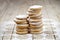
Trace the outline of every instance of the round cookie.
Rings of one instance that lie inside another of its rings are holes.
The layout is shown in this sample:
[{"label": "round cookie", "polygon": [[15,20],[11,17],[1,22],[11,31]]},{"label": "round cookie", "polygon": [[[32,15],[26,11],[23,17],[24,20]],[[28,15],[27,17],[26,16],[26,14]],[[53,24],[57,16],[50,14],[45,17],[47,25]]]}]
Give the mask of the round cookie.
[{"label": "round cookie", "polygon": [[44,28],[40,28],[38,29],[29,29],[32,31],[29,33],[41,33],[43,29]]},{"label": "round cookie", "polygon": [[39,24],[41,25],[33,26],[35,25],[30,25],[29,29],[30,28],[32,29],[35,28],[42,28],[43,26],[43,24]]},{"label": "round cookie", "polygon": [[28,31],[27,27],[26,29],[24,29],[16,28],[16,31],[19,32]]},{"label": "round cookie", "polygon": [[33,29],[29,29],[33,32],[37,32],[42,31],[43,28],[37,28]]},{"label": "round cookie", "polygon": [[28,15],[31,16],[38,16],[42,15],[41,11],[39,14],[35,13],[31,13],[27,12]]},{"label": "round cookie", "polygon": [[41,25],[43,23],[41,22],[31,22],[28,24],[33,25]]},{"label": "round cookie", "polygon": [[29,17],[42,17],[42,14],[37,14],[35,15],[29,15]]},{"label": "round cookie", "polygon": [[16,28],[28,28],[29,25],[27,24],[17,24]]},{"label": "round cookie", "polygon": [[15,22],[18,24],[27,24],[27,20],[22,20],[14,19],[14,23]]},{"label": "round cookie", "polygon": [[29,22],[41,22],[43,20],[41,19],[29,19]]},{"label": "round cookie", "polygon": [[42,18],[42,14],[35,14],[37,15],[34,15],[28,16],[32,19],[41,19]]},{"label": "round cookie", "polygon": [[29,31],[19,32],[16,31],[16,34],[27,34],[28,32]]},{"label": "round cookie", "polygon": [[29,16],[31,20],[32,19],[38,19],[36,20],[41,19],[42,19],[42,16],[37,17],[31,16]]},{"label": "round cookie", "polygon": [[31,6],[28,8],[33,10],[34,9],[41,9],[43,7],[39,5],[32,5],[34,6]]},{"label": "round cookie", "polygon": [[28,10],[29,13],[38,13],[36,14],[40,13],[40,12],[42,8],[42,6],[38,5],[32,5],[34,6],[30,6]]},{"label": "round cookie", "polygon": [[22,19],[27,19],[28,15],[19,15],[15,17],[17,18],[15,19],[24,20]]}]

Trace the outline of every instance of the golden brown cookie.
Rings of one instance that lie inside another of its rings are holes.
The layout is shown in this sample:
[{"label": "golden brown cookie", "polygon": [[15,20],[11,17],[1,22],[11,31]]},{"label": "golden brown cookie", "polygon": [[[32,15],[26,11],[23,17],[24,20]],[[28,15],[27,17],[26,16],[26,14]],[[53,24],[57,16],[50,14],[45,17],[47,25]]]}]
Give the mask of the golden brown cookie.
[{"label": "golden brown cookie", "polygon": [[37,14],[41,11],[42,7],[43,6],[37,5],[32,5],[34,6],[29,7],[28,12],[31,13],[37,13]]},{"label": "golden brown cookie", "polygon": [[29,19],[29,22],[41,22],[43,20],[41,19]]},{"label": "golden brown cookie", "polygon": [[16,28],[28,28],[29,25],[27,24],[17,24]]},{"label": "golden brown cookie", "polygon": [[28,24],[33,25],[39,25],[43,23],[41,22],[31,22]]},{"label": "golden brown cookie", "polygon": [[44,28],[37,28],[35,29],[29,29],[31,30],[30,33],[41,33],[43,29]]},{"label": "golden brown cookie", "polygon": [[26,15],[20,15],[16,16],[16,19],[22,20],[25,19],[26,20],[28,16],[29,15],[24,14]]},{"label": "golden brown cookie", "polygon": [[43,24],[41,24],[36,26],[34,25],[30,25],[29,29],[30,27],[31,29],[34,28],[42,28],[43,26]]},{"label": "golden brown cookie", "polygon": [[27,34],[28,32],[29,31],[19,32],[16,31],[16,34]]},{"label": "golden brown cookie", "polygon": [[14,23],[15,22],[18,24],[27,24],[27,20],[22,20],[14,19]]},{"label": "golden brown cookie", "polygon": [[34,5],[32,6],[31,6],[28,8],[33,10],[36,9],[37,10],[42,8],[42,6],[38,5]]},{"label": "golden brown cookie", "polygon": [[27,28],[23,29],[19,28],[16,28],[16,31],[19,32],[28,31],[28,29]]},{"label": "golden brown cookie", "polygon": [[29,16],[31,20],[32,19],[42,19],[42,16],[37,17],[35,16]]},{"label": "golden brown cookie", "polygon": [[37,28],[33,29],[34,28],[30,29],[30,31],[37,32],[38,32],[43,30],[43,28]]}]

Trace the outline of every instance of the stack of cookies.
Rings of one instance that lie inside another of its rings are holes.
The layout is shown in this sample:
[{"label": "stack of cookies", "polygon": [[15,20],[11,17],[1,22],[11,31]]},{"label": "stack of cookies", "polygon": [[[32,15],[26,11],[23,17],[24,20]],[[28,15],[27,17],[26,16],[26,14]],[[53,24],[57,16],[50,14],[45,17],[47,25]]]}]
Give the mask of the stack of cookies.
[{"label": "stack of cookies", "polygon": [[27,11],[28,15],[24,14],[26,15],[20,15],[16,16],[16,18],[14,20],[16,24],[16,33],[18,34],[22,34],[33,33],[31,34],[36,33],[34,34],[38,33],[42,33],[43,27],[42,20],[42,16],[41,12],[42,6],[38,5],[34,5],[34,6],[29,7],[28,12]]},{"label": "stack of cookies", "polygon": [[35,6],[32,6],[29,8],[27,14],[28,12],[29,18],[28,17],[29,21],[29,27],[30,33],[42,33],[42,28],[43,30],[42,26],[43,28],[42,20],[42,16],[41,12],[42,6],[37,5],[33,5]]},{"label": "stack of cookies", "polygon": [[20,15],[16,16],[16,18],[14,20],[16,24],[16,33],[19,34],[24,34],[28,33],[28,24],[27,19],[28,15]]}]

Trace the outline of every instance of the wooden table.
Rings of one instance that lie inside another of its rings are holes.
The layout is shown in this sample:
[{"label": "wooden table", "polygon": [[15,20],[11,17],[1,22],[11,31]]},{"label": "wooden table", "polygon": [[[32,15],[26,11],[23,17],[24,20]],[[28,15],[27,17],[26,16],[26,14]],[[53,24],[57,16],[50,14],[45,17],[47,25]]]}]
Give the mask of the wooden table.
[{"label": "wooden table", "polygon": [[[0,40],[60,40],[60,33],[59,35],[60,31],[59,28],[60,30],[60,0],[0,0]],[[44,26],[43,27],[43,33],[41,34],[29,34],[19,35],[15,33],[15,24],[13,20],[14,19],[16,15],[22,14],[26,14],[27,10],[29,6],[34,5],[35,4],[42,5],[43,6],[42,15],[43,13],[43,18],[42,18]]]}]

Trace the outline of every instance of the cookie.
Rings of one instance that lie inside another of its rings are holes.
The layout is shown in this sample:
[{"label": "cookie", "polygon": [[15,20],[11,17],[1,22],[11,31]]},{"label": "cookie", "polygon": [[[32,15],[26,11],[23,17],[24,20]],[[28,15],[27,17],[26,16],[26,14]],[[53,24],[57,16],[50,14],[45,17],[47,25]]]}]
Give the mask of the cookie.
[{"label": "cookie", "polygon": [[28,12],[31,13],[38,13],[36,14],[40,13],[40,12],[42,8],[43,7],[38,5],[34,5],[30,7],[29,6]]},{"label": "cookie", "polygon": [[38,19],[36,20],[41,19],[42,19],[42,16],[38,17],[30,16],[29,15],[30,19]]},{"label": "cookie", "polygon": [[33,25],[39,25],[43,23],[41,22],[35,22],[33,23],[31,22],[28,24]]},{"label": "cookie", "polygon": [[39,29],[35,28],[37,29],[29,29],[31,30],[30,33],[41,33],[43,29],[44,28],[37,28]]},{"label": "cookie", "polygon": [[41,19],[29,19],[29,22],[41,22],[43,20]]},{"label": "cookie", "polygon": [[29,29],[33,32],[38,32],[42,31],[43,28],[37,28],[33,29]]},{"label": "cookie", "polygon": [[38,10],[36,9],[41,9],[43,7],[39,5],[32,5],[34,6],[31,6],[28,8],[33,10],[34,9]]},{"label": "cookie", "polygon": [[27,24],[27,20],[22,20],[14,19],[14,22],[18,24]]},{"label": "cookie", "polygon": [[29,17],[34,19],[35,18],[40,18],[38,19],[42,18],[42,14],[37,14],[35,15],[30,15]]},{"label": "cookie", "polygon": [[43,26],[43,24],[39,24],[41,25],[33,26],[35,25],[30,25],[29,29],[30,28],[32,29],[35,28],[42,28]]},{"label": "cookie", "polygon": [[41,12],[37,14],[38,13],[32,13],[28,12],[26,13],[30,16],[38,16],[43,14]]},{"label": "cookie", "polygon": [[29,17],[41,17],[43,15],[41,14],[37,14],[33,15],[29,15]]},{"label": "cookie", "polygon": [[21,32],[17,32],[16,30],[16,34],[27,34],[28,32],[27,31]]},{"label": "cookie", "polygon": [[22,19],[27,19],[28,15],[19,15],[15,17],[17,18],[15,19],[24,20]]},{"label": "cookie", "polygon": [[16,28],[28,28],[29,25],[27,24],[17,24]]},{"label": "cookie", "polygon": [[16,28],[17,33],[18,32],[21,32],[28,31],[27,27],[26,29]]}]

